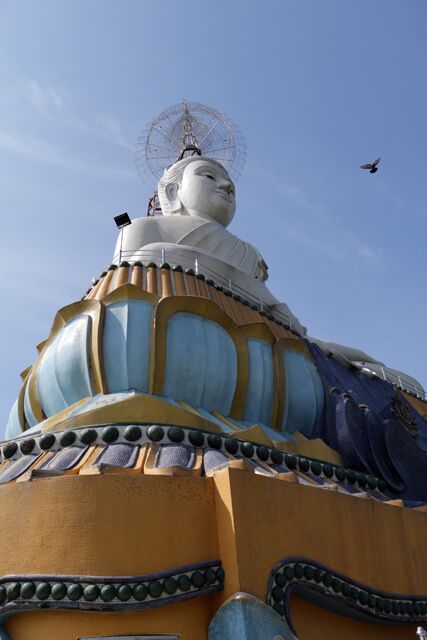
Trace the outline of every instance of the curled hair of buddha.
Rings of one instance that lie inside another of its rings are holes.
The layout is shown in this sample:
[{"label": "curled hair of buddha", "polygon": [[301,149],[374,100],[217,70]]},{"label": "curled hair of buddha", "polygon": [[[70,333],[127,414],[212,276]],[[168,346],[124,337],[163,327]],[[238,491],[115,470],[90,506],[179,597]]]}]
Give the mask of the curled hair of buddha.
[{"label": "curled hair of buddha", "polygon": [[166,188],[168,184],[174,183],[181,186],[183,174],[185,169],[191,162],[198,161],[204,161],[215,164],[223,169],[224,169],[222,164],[211,158],[203,156],[191,156],[176,162],[168,168],[166,168],[163,175],[159,181],[157,188],[158,196],[163,215],[168,215],[179,214],[182,208],[172,209],[168,198],[166,194]]}]

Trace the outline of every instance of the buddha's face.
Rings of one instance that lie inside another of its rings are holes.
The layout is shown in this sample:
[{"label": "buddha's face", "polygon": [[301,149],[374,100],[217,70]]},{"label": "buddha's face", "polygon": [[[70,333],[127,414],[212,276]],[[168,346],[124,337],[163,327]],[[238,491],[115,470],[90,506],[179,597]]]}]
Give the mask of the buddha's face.
[{"label": "buddha's face", "polygon": [[231,222],[235,211],[235,187],[230,177],[224,168],[206,159],[200,159],[189,163],[184,170],[181,182],[176,191],[176,197],[180,200],[184,214],[214,220],[225,227]]}]

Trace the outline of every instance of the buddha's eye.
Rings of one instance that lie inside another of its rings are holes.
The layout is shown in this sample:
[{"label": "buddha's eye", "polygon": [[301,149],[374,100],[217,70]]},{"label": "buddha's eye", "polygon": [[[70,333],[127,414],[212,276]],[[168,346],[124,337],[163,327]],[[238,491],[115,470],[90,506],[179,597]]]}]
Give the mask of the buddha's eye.
[{"label": "buddha's eye", "polygon": [[210,174],[206,174],[208,173],[204,174],[205,176],[206,177],[212,180],[215,180],[214,176]]}]

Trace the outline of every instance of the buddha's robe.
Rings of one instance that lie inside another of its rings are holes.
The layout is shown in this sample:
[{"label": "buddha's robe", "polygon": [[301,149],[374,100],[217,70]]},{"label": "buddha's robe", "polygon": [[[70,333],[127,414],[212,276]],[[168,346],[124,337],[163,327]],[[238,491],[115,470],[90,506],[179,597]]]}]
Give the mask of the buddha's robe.
[{"label": "buddha's robe", "polygon": [[[261,255],[255,247],[232,234],[217,222],[198,217],[178,215],[173,216],[140,218],[133,221],[130,226],[124,228],[121,258],[128,261],[135,261],[141,259],[141,251],[150,249],[150,245],[155,245],[156,250],[162,249],[160,243],[179,245],[180,248],[188,247],[203,255],[211,256],[220,261],[235,268],[256,279],[263,281],[267,279],[267,266]],[[120,237],[116,247],[115,259],[120,254]]]}]

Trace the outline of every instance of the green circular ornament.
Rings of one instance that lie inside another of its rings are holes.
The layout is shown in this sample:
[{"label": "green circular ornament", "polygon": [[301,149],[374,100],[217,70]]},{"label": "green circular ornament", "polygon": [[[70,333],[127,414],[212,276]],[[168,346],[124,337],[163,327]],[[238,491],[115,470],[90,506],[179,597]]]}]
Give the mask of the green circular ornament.
[{"label": "green circular ornament", "polygon": [[356,480],[358,485],[363,489],[366,487],[367,483],[367,479],[366,475],[360,472],[356,472]]},{"label": "green circular ornament", "polygon": [[254,446],[249,442],[243,442],[241,445],[241,451],[244,456],[248,458],[251,458],[254,454],[254,450],[255,452]]},{"label": "green circular ornament", "polygon": [[55,435],[51,434],[46,434],[41,437],[39,441],[39,445],[40,449],[45,451],[53,447],[56,441]]},{"label": "green circular ornament", "polygon": [[373,594],[369,594],[368,599],[368,605],[370,608],[374,608],[376,604],[376,598]]},{"label": "green circular ornament", "polygon": [[226,451],[232,455],[236,454],[238,451],[239,446],[237,441],[235,439],[231,438],[226,438],[224,442],[224,444]]},{"label": "green circular ornament", "polygon": [[406,605],[406,611],[407,615],[412,616],[413,616],[415,611],[414,610],[414,604],[411,602],[407,602]]},{"label": "green circular ornament", "polygon": [[283,573],[288,581],[292,581],[295,577],[295,573],[294,568],[290,566],[286,566]]},{"label": "green circular ornament", "polygon": [[131,442],[135,442],[139,440],[140,439],[142,435],[142,431],[140,427],[136,425],[130,425],[128,426],[127,426],[124,432],[124,437],[127,441]]},{"label": "green circular ornament", "polygon": [[335,593],[339,593],[341,591],[343,584],[341,580],[337,578],[334,578],[332,582],[332,588]]},{"label": "green circular ornament", "polygon": [[207,585],[210,586],[216,582],[216,575],[215,571],[211,568],[207,568],[204,573],[205,579]]},{"label": "green circular ornament", "polygon": [[21,585],[21,598],[26,599],[30,599],[35,594],[36,588],[35,584],[32,582],[27,582]]},{"label": "green circular ornament", "polygon": [[165,592],[169,595],[173,595],[177,590],[178,586],[177,582],[174,578],[170,577],[164,580],[163,584],[163,588]]},{"label": "green circular ornament", "polygon": [[36,444],[34,439],[33,438],[22,441],[20,445],[20,449],[23,455],[27,455],[31,453],[34,449],[35,445]]},{"label": "green circular ornament", "polygon": [[269,450],[267,447],[263,446],[258,446],[256,449],[256,453],[258,458],[262,461],[265,462],[268,460],[269,456]]},{"label": "green circular ornament", "polygon": [[281,465],[283,462],[284,457],[283,453],[279,450],[275,448],[273,448],[270,453],[271,459],[271,461],[275,464]]},{"label": "green circular ornament", "polygon": [[301,579],[304,577],[304,567],[300,564],[295,564],[294,567],[293,567],[296,579],[300,580]]},{"label": "green circular ornament", "polygon": [[209,434],[207,437],[208,444],[211,448],[216,449],[221,449],[222,444],[222,440],[220,436],[216,434]]},{"label": "green circular ornament", "polygon": [[273,600],[276,602],[283,602],[284,596],[284,590],[277,586],[273,588],[272,593]]},{"label": "green circular ornament", "polygon": [[201,588],[205,583],[205,579],[203,573],[199,571],[197,571],[193,573],[191,577],[191,581],[194,587],[199,588]]},{"label": "green circular ornament", "polygon": [[108,444],[115,442],[118,438],[119,436],[119,432],[118,428],[113,426],[110,426],[103,429],[102,434],[102,439]]},{"label": "green circular ornament", "polygon": [[324,586],[328,588],[332,586],[333,578],[331,574],[329,573],[325,573],[322,578],[322,582]]},{"label": "green circular ornament", "polygon": [[330,479],[333,477],[334,471],[333,467],[329,464],[324,464],[323,467],[323,472],[326,477]]},{"label": "green circular ornament", "polygon": [[164,435],[164,430],[162,427],[155,425],[151,425],[147,430],[147,437],[153,442],[158,442],[163,439]]},{"label": "green circular ornament", "polygon": [[46,599],[50,596],[51,592],[51,586],[50,584],[46,582],[41,582],[43,583],[39,583],[36,587],[36,597],[41,600],[45,600]]},{"label": "green circular ornament", "polygon": [[354,484],[356,481],[356,474],[353,470],[349,469],[347,469],[345,475],[346,475],[346,479],[350,484]]},{"label": "green circular ornament", "polygon": [[163,591],[163,587],[160,581],[154,581],[148,584],[150,585],[148,586],[150,595],[153,598],[158,598],[162,595]]},{"label": "green circular ornament", "polygon": [[355,587],[350,587],[350,598],[356,601],[357,599],[358,601],[359,593],[359,589],[358,589]]},{"label": "green circular ornament", "polygon": [[278,587],[283,588],[286,586],[287,582],[286,576],[282,573],[277,573],[275,576],[275,582]]},{"label": "green circular ornament", "polygon": [[100,595],[100,591],[98,585],[92,584],[91,584],[84,586],[83,595],[86,601],[92,601],[96,600],[99,596]]},{"label": "green circular ornament", "polygon": [[322,465],[320,462],[316,461],[312,461],[310,464],[310,468],[312,473],[317,476],[320,476],[322,472]]},{"label": "green circular ornament", "polygon": [[80,440],[82,444],[89,445],[96,441],[97,437],[97,431],[94,429],[86,429],[81,433],[80,438]]},{"label": "green circular ornament", "polygon": [[225,572],[223,568],[222,567],[218,567],[216,570],[216,573],[217,579],[219,583],[223,583],[225,578]]},{"label": "green circular ornament", "polygon": [[379,597],[378,597],[376,598],[375,599],[375,607],[379,612],[383,612],[385,608],[385,601],[383,598]]},{"label": "green circular ornament", "polygon": [[377,489],[378,484],[376,478],[373,476],[369,475],[368,477],[367,475],[367,482],[369,489],[373,490]]},{"label": "green circular ornament", "polygon": [[117,597],[122,601],[128,601],[131,597],[132,595],[132,591],[129,585],[125,584],[123,584],[118,587],[117,592]]},{"label": "green circular ornament", "polygon": [[116,599],[116,590],[114,586],[110,584],[105,584],[107,585],[102,586],[100,591],[100,595],[101,599],[105,602],[111,602],[115,597]]},{"label": "green circular ornament", "polygon": [[167,433],[169,440],[175,443],[179,443],[183,441],[185,436],[184,430],[181,427],[173,426],[169,428]]},{"label": "green circular ornament", "polygon": [[70,585],[69,584],[67,591],[68,596],[71,600],[76,601],[80,599],[82,597],[83,593],[83,587],[79,584],[75,583]]},{"label": "green circular ornament", "polygon": [[6,587],[7,597],[8,600],[11,601],[15,600],[20,596],[20,592],[21,588],[20,584],[15,582],[10,584]]},{"label": "green circular ornament", "polygon": [[3,447],[2,451],[4,458],[8,459],[12,457],[17,451],[18,450],[18,446],[16,442],[10,442]]},{"label": "green circular ornament", "polygon": [[191,588],[191,581],[189,577],[185,575],[183,575],[178,577],[178,588],[182,591],[186,592],[187,591]]},{"label": "green circular ornament", "polygon": [[337,480],[342,482],[346,479],[346,475],[345,470],[343,467],[335,467],[335,476],[337,479]]},{"label": "green circular ornament", "polygon": [[75,442],[76,438],[76,433],[72,431],[67,431],[61,435],[60,440],[61,445],[65,447],[72,445]]},{"label": "green circular ornament", "polygon": [[304,576],[307,580],[311,580],[314,578],[315,570],[312,566],[308,565],[305,565],[304,570]]},{"label": "green circular ornament", "polygon": [[192,445],[196,447],[200,447],[204,445],[205,439],[204,433],[198,430],[191,430],[189,434],[189,440]]},{"label": "green circular ornament", "polygon": [[65,584],[63,583],[55,583],[52,587],[52,597],[56,600],[61,600],[66,596],[67,592],[67,588]]},{"label": "green circular ornament", "polygon": [[325,572],[320,569],[316,568],[315,571],[314,576],[314,580],[318,583],[322,582],[323,577],[324,573]]},{"label": "green circular ornament", "polygon": [[133,595],[135,599],[136,600],[140,602],[144,601],[146,598],[148,594],[148,589],[146,585],[142,584],[136,584],[133,588]]},{"label": "green circular ornament", "polygon": [[304,458],[298,458],[298,468],[303,472],[308,472],[310,468],[310,461]]}]

